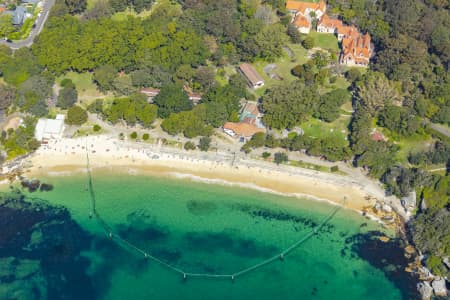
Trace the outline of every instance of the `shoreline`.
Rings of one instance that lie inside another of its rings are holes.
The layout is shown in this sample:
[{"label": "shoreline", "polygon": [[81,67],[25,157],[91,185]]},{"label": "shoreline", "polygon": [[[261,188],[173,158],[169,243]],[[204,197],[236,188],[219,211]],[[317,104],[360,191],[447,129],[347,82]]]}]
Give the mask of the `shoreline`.
[{"label": "shoreline", "polygon": [[[374,184],[370,185],[365,181],[350,175],[345,176],[284,165],[278,166],[271,162],[262,161],[251,159],[230,153],[190,151],[147,144],[125,142],[105,135],[69,139],[65,138],[51,141],[46,145],[41,146],[36,152],[24,160],[24,175],[29,178],[44,176],[68,176],[76,172],[86,172],[86,148],[89,149],[90,167],[94,170],[100,170],[104,169],[110,172],[123,172],[133,175],[151,175],[161,177],[181,178],[208,183],[224,185],[237,186],[285,196],[298,197],[338,205],[362,213],[366,207],[373,207],[378,200],[388,202],[382,189]],[[347,200],[343,203],[344,196]]]}]

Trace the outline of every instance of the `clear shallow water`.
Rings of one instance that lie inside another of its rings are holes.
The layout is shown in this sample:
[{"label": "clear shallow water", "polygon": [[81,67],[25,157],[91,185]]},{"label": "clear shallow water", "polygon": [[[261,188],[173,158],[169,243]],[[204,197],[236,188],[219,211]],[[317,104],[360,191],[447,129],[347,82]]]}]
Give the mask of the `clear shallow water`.
[{"label": "clear shallow water", "polygon": [[[328,204],[294,198],[282,197],[250,190],[198,183],[182,180],[135,176],[98,174],[94,173],[94,185],[97,202],[97,210],[104,220],[121,236],[158,257],[188,272],[233,273],[275,255],[305,235],[334,208]],[[375,230],[382,230],[375,224],[367,221],[354,212],[342,210],[313,237],[289,255],[283,262],[277,261],[236,279],[234,283],[228,280],[206,279],[190,279],[183,281],[181,276],[153,262],[145,262],[142,256],[119,246],[108,238],[97,222],[89,217],[90,204],[86,176],[72,176],[59,178],[51,177],[43,180],[54,185],[54,190],[50,192],[35,192],[33,196],[48,200],[51,204],[62,205],[69,210],[73,218],[91,237],[82,254],[90,263],[87,271],[96,292],[84,295],[88,299],[403,299],[400,290],[386,277],[385,273],[359,257],[352,249],[353,236]],[[82,286],[79,295],[83,295]]]}]

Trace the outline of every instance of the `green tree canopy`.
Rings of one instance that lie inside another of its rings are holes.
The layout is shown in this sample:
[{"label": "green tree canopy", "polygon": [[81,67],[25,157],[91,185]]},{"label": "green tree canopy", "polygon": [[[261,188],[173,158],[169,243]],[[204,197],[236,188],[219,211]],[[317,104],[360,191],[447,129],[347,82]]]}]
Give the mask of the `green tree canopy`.
[{"label": "green tree canopy", "polygon": [[307,87],[299,81],[293,81],[295,82],[277,85],[267,90],[262,99],[262,108],[264,113],[263,120],[266,126],[278,129],[293,128],[302,122],[306,121],[309,116],[317,109],[318,98],[318,94],[314,86]]},{"label": "green tree canopy", "polygon": [[171,113],[175,113],[192,109],[193,106],[186,93],[182,88],[175,84],[169,84],[162,87],[160,93],[154,98],[154,102],[158,107],[158,116],[162,118],[167,118]]},{"label": "green tree canopy", "polygon": [[362,80],[358,81],[356,84],[355,96],[357,101],[359,101],[367,110],[371,115],[375,115],[379,111],[386,105],[392,105],[393,103],[401,101],[402,99],[397,91],[393,87],[387,78],[382,73],[369,71],[363,76]]},{"label": "green tree canopy", "polygon": [[104,65],[95,69],[93,76],[94,81],[97,83],[99,90],[103,91],[104,92],[109,91],[114,89],[114,81],[117,76],[117,72],[115,68],[109,65]]},{"label": "green tree canopy", "polygon": [[84,124],[87,120],[88,116],[86,110],[85,110],[79,106],[73,106],[68,109],[67,113],[67,117],[65,120],[66,123],[70,125],[80,125]]},{"label": "green tree canopy", "polygon": [[57,101],[57,106],[61,108],[66,109],[70,107],[76,103],[78,97],[78,93],[75,87],[70,85],[67,87],[65,87],[60,90],[59,93]]}]

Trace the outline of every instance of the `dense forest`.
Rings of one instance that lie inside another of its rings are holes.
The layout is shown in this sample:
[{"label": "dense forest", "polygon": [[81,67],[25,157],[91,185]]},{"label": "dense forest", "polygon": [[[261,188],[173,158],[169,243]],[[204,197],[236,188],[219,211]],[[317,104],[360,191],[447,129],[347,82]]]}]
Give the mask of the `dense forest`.
[{"label": "dense forest", "polygon": [[[382,181],[386,186],[387,192],[402,197],[416,190],[421,204],[410,226],[413,239],[421,251],[428,255],[428,264],[436,274],[450,274],[441,259],[450,256],[449,148],[449,139],[430,129],[431,122],[450,126],[450,22],[448,1],[432,0],[367,1],[363,0],[331,0],[327,2],[330,13],[370,34],[376,50],[369,69],[364,72],[340,67],[335,53],[315,52],[307,61],[292,68],[291,72],[296,80],[286,80],[269,87],[261,97],[246,88],[246,83],[239,74],[229,75],[225,83],[217,82],[217,73],[228,65],[234,67],[241,62],[274,61],[283,54],[283,46],[300,43],[306,49],[313,49],[313,40],[289,26],[290,17],[285,10],[285,2],[278,0],[185,0],[155,7],[149,17],[128,16],[117,20],[112,16],[131,7],[137,14],[150,9],[154,2],[149,0],[100,0],[88,8],[85,0],[58,0],[45,27],[30,49],[23,48],[13,52],[5,46],[0,46],[0,70],[4,83],[0,84],[0,109],[28,113],[26,130],[21,127],[15,131],[3,132],[0,141],[9,158],[31,151],[37,147],[30,130],[37,118],[49,114],[48,101],[56,78],[70,71],[91,73],[99,91],[115,95],[113,101],[97,100],[83,107],[76,105],[78,94],[72,82],[65,81],[55,106],[68,110],[69,118],[74,125],[86,120],[85,109],[114,124],[120,122],[149,128],[156,118],[163,119],[161,128],[172,135],[181,134],[187,137],[208,136],[226,121],[238,121],[239,101],[243,98],[259,101],[264,123],[270,130],[271,134],[257,135],[241,148],[247,153],[258,147],[280,147],[292,151],[306,150],[308,154],[323,157],[332,161],[344,160],[366,169],[369,175]],[[353,105],[348,137],[344,142],[336,137],[313,138],[292,132],[286,137],[280,138],[271,133],[295,128],[314,118],[329,124],[339,118],[341,105],[351,100]],[[398,160],[399,146],[397,140],[416,136],[420,137],[425,134],[433,135],[433,143],[426,150],[408,152],[407,161]],[[160,88],[161,92],[150,105],[137,91],[144,87]],[[194,107],[188,99],[185,88],[203,93],[202,102]],[[370,135],[375,126],[384,129],[390,139],[373,140]],[[427,165],[446,165],[445,174],[427,172]],[[350,83],[349,88],[329,88],[342,76]]]}]

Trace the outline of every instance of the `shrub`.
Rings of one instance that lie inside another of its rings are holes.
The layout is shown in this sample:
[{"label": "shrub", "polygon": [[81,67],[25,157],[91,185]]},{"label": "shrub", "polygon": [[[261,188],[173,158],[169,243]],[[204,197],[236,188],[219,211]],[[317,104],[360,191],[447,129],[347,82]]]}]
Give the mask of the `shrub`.
[{"label": "shrub", "polygon": [[330,169],[331,172],[338,172],[339,170],[339,168],[336,164],[334,167],[333,165]]},{"label": "shrub", "polygon": [[304,70],[303,65],[299,65],[295,66],[295,67],[291,69],[291,74],[298,77],[301,77],[302,73],[303,75]]},{"label": "shrub", "polygon": [[334,76],[330,77],[329,81],[331,85],[332,84],[335,83],[337,80],[337,76]]},{"label": "shrub", "polygon": [[282,152],[278,152],[274,154],[274,162],[278,165],[282,163],[284,163],[288,161],[288,157],[286,153]]},{"label": "shrub", "polygon": [[240,150],[245,153],[248,154],[251,152],[251,148],[248,142],[242,146]]},{"label": "shrub", "polygon": [[67,78],[65,78],[61,81],[60,86],[64,88],[68,88],[75,87],[75,86],[71,79]]},{"label": "shrub", "polygon": [[94,132],[98,132],[102,129],[101,126],[100,126],[96,124],[94,125],[93,126],[93,130]]},{"label": "shrub", "polygon": [[143,140],[146,141],[149,139],[149,134],[148,133],[144,133],[142,137]]},{"label": "shrub", "polygon": [[263,152],[262,155],[263,158],[266,159],[271,156],[271,153],[269,152]]},{"label": "shrub", "polygon": [[304,48],[308,50],[313,48],[314,46],[314,38],[313,38],[309,36],[308,36],[303,40],[302,44]]},{"label": "shrub", "polygon": [[184,144],[184,149],[187,150],[195,150],[196,148],[195,144],[193,142],[189,141]]},{"label": "shrub", "polygon": [[362,78],[360,77],[362,76],[359,70],[355,68],[351,68],[345,73],[345,77],[351,82],[353,82]]},{"label": "shrub", "polygon": [[81,125],[87,121],[88,116],[86,111],[82,108],[78,106],[74,106],[69,108],[67,114],[66,123],[70,125]]},{"label": "shrub", "polygon": [[209,149],[211,141],[211,138],[209,137],[201,137],[199,143],[199,147],[201,151],[207,151]]},{"label": "shrub", "polygon": [[130,138],[135,139],[137,139],[137,132],[133,131],[135,132],[133,132],[130,134]]}]

